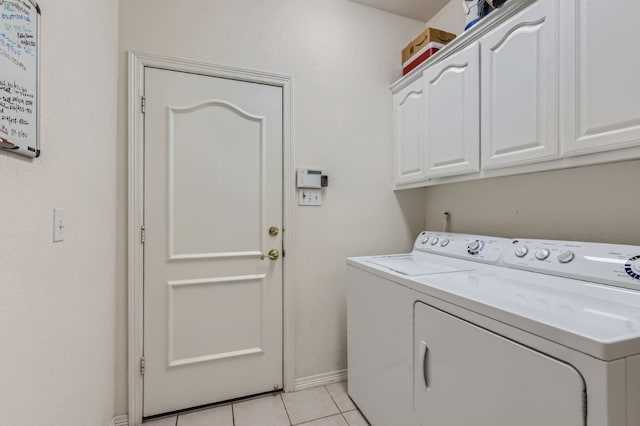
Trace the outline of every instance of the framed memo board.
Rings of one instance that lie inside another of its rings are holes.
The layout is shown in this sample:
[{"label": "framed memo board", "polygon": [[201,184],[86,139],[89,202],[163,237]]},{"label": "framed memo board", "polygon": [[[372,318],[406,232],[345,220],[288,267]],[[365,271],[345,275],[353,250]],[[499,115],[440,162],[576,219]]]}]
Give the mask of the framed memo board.
[{"label": "framed memo board", "polygon": [[37,158],[40,154],[40,131],[39,127],[40,63],[39,55],[40,51],[40,7],[32,0],[0,0],[0,149],[7,150],[24,155]]}]

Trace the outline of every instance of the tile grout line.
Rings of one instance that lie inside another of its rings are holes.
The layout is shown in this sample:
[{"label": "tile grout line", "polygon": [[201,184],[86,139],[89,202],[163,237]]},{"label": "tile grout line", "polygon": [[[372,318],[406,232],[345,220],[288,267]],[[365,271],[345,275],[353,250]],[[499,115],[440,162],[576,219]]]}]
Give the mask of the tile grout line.
[{"label": "tile grout line", "polygon": [[325,384],[325,389],[328,393],[334,404],[337,408],[341,417],[342,417],[347,425],[348,426],[351,424],[349,422],[344,415],[344,413],[338,405],[332,394],[329,392]]},{"label": "tile grout line", "polygon": [[330,397],[332,401],[338,410],[338,411],[341,415],[342,411],[338,405],[334,398],[331,394],[327,388],[325,384],[323,387]]},{"label": "tile grout line", "polygon": [[[332,414],[324,416],[310,420],[300,423],[292,424],[292,426],[303,426],[310,423],[320,420],[332,417],[339,416],[343,416],[342,413],[337,413],[339,414]],[[348,425],[348,420],[347,423]]]},{"label": "tile grout line", "polygon": [[350,426],[350,424],[347,418],[345,417],[343,412],[340,413],[342,417],[345,421],[345,423],[349,426]]},{"label": "tile grout line", "polygon": [[[346,410],[344,411],[340,408],[335,400],[331,394],[330,392],[329,394],[334,402],[335,405],[338,406],[338,410],[345,420],[348,426],[352,425],[350,423],[344,414],[349,412],[358,411],[358,412],[364,419],[364,415],[360,412],[360,410],[353,402],[347,392],[346,394],[350,401],[353,403],[354,407],[353,409]],[[368,425],[369,424],[368,422],[365,418],[365,422],[366,420]]]},{"label": "tile grout line", "polygon": [[[326,386],[328,385],[324,385],[325,390],[329,393],[329,395],[334,403],[338,409],[339,413],[344,419],[348,426],[350,426],[350,423],[344,414],[349,412],[356,411],[358,411],[362,416],[362,413],[360,413],[359,408],[353,404],[354,408],[350,410],[348,410],[342,411],[342,410],[338,405],[336,401],[333,396],[328,390]],[[347,392],[346,394],[348,398],[349,396],[349,400],[353,402]],[[368,425],[368,420],[367,423]]]},{"label": "tile grout line", "polygon": [[283,393],[280,393],[279,395],[281,399],[281,401],[284,407],[285,411],[286,414],[289,422],[289,425],[291,425],[293,424],[290,416],[288,412],[288,410],[285,402],[283,397]]},{"label": "tile grout line", "polygon": [[[329,396],[331,400],[334,404],[338,411],[338,413],[336,414],[332,414],[320,417],[313,419],[300,423],[296,423],[295,425],[291,422],[293,426],[303,425],[319,420],[335,416],[335,415],[339,415],[343,417],[344,418],[337,404],[333,398],[331,394],[326,387],[326,385],[322,386]],[[345,417],[345,421],[348,425],[348,422]],[[285,408],[286,410],[286,406],[285,404]]]}]

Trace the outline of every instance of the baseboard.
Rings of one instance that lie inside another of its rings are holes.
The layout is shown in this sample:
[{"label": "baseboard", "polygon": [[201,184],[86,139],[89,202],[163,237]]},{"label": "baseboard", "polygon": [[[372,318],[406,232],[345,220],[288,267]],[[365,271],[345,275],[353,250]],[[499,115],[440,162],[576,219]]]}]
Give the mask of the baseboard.
[{"label": "baseboard", "polygon": [[121,415],[113,418],[110,423],[109,426],[128,426],[128,415]]},{"label": "baseboard", "polygon": [[298,391],[319,386],[340,382],[347,380],[347,370],[346,369],[305,377],[294,379],[294,391]]}]

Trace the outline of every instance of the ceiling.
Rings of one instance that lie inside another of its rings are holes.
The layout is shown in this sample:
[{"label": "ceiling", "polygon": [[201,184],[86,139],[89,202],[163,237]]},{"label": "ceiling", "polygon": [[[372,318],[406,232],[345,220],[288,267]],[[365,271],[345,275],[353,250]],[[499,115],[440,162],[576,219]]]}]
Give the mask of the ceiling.
[{"label": "ceiling", "polygon": [[425,22],[427,21],[441,9],[450,0],[352,0],[352,1],[378,9],[406,17]]}]

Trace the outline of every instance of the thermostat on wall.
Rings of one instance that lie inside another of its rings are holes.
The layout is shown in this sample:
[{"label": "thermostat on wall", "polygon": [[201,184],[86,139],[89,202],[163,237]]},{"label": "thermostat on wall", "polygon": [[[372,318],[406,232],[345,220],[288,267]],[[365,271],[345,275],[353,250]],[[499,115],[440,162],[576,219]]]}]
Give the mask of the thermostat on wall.
[{"label": "thermostat on wall", "polygon": [[299,168],[301,169],[297,169],[297,188],[322,188],[322,170],[303,169]]}]

